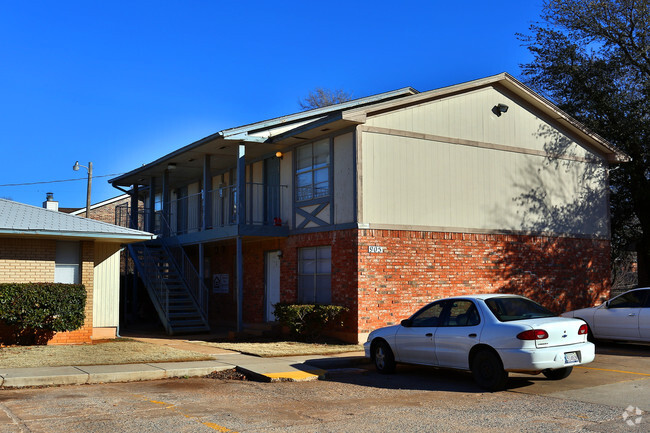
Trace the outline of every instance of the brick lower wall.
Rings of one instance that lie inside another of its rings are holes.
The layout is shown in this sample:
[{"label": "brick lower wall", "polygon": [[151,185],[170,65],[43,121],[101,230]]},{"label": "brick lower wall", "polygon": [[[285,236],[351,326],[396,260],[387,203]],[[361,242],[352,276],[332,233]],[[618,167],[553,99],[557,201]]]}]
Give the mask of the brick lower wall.
[{"label": "brick lower wall", "polygon": [[[45,282],[54,282],[56,249],[56,240],[34,239],[0,238],[0,282],[6,283]],[[94,243],[86,241],[81,243],[81,282],[86,287],[87,299],[85,311],[86,317],[84,325],[81,329],[75,331],[60,333],[56,333],[48,339],[47,344],[77,344],[91,342],[92,328],[93,283],[94,269]],[[0,328],[0,335],[11,335],[6,328],[4,333]]]},{"label": "brick lower wall", "polygon": [[356,341],[357,335],[357,308],[358,302],[357,279],[357,229],[348,230],[321,232],[290,236],[287,240],[281,266],[281,302],[296,302],[298,286],[298,249],[306,247],[331,246],[332,261],[331,266],[331,284],[332,304],[344,306],[349,310],[343,317],[343,328],[332,333],[347,341]]},{"label": "brick lower wall", "polygon": [[[610,243],[606,240],[505,235],[492,235],[385,230],[359,230],[359,279],[358,284],[359,296],[358,331],[361,336],[379,327],[398,323],[424,305],[436,299],[455,295],[500,292],[520,294],[531,298],[557,312],[593,305],[600,297],[608,295],[609,285]],[[368,253],[368,246],[384,246],[384,253]]]},{"label": "brick lower wall", "polygon": [[0,238],[0,282],[7,283],[46,282],[54,281],[56,246],[56,240],[32,239]]},{"label": "brick lower wall", "polygon": [[85,241],[81,243],[81,267],[80,271],[81,283],[85,286],[87,295],[85,310],[85,319],[83,327],[79,330],[57,333],[47,343],[52,345],[69,344],[78,344],[89,343],[92,341],[93,327],[93,310],[94,276],[94,242]]}]

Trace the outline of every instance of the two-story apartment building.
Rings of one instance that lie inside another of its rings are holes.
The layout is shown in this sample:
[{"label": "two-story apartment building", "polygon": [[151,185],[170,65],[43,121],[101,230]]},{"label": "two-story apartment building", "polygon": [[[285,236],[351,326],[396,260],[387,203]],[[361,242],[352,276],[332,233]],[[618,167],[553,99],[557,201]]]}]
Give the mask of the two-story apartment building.
[{"label": "two-story apartment building", "polygon": [[[508,74],[502,74],[423,93],[407,88],[221,131],[109,181],[132,194],[131,226],[162,234],[162,244],[131,248],[166,328],[172,333],[230,324],[238,328],[273,321],[273,304],[278,302],[329,303],[348,306],[341,338],[360,342],[375,327],[398,322],[429,301],[447,295],[501,291],[525,294],[557,310],[589,305],[608,291],[610,246],[607,165],[625,160],[626,156]],[[183,289],[192,294],[182,302],[173,302]],[[190,315],[191,302],[200,312]]]}]

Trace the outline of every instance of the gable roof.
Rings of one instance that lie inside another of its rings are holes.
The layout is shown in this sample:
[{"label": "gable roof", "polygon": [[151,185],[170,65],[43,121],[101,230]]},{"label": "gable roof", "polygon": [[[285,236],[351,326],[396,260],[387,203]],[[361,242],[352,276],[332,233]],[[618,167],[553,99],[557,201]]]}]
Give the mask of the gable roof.
[{"label": "gable roof", "polygon": [[[255,158],[265,154],[274,153],[287,143],[281,143],[281,139],[288,138],[282,133],[274,135],[268,131],[294,131],[307,130],[327,124],[332,128],[351,126],[357,123],[341,119],[342,110],[355,108],[410,96],[419,93],[414,88],[406,87],[400,89],[337,104],[296,113],[223,130],[178,149],[154,161],[108,181],[115,186],[124,186],[128,187],[139,182],[141,178],[149,176],[160,176],[169,163],[182,163],[184,167],[191,167],[198,170],[202,169],[201,155],[210,154],[218,157],[231,158],[237,158],[237,144],[246,143],[251,146],[247,148],[247,157]],[[297,141],[305,138],[296,138]]]},{"label": "gable roof", "polygon": [[[91,204],[90,209],[91,210],[117,202],[131,197],[129,194],[121,194],[123,195],[116,196],[112,198],[104,200],[95,204]],[[66,213],[73,215],[80,215],[85,213],[86,207],[81,208],[71,208],[72,210]],[[59,208],[60,212],[62,208]]]},{"label": "gable roof", "polygon": [[342,103],[284,116],[223,130],[176,150],[156,160],[110,180],[112,185],[127,187],[143,183],[147,177],[161,177],[169,164],[182,166],[183,170],[176,170],[173,175],[180,182],[183,175],[188,183],[203,171],[202,156],[211,155],[212,170],[226,170],[231,168],[233,159],[238,156],[238,144],[247,144],[246,151],[247,160],[261,158],[322,135],[326,131],[340,130],[364,123],[368,116],[475,90],[484,87],[494,86],[505,90],[547,117],[565,128],[611,163],[629,161],[629,156],[561,110],[554,104],[508,74],[503,73],[422,93],[410,87]]},{"label": "gable roof", "polygon": [[609,163],[630,161],[630,157],[603,138],[569,115],[547,99],[535,92],[527,86],[507,73],[499,74],[455,85],[420,93],[397,101],[382,102],[371,106],[347,110],[342,114],[343,119],[364,123],[367,116],[419,104],[446,97],[475,90],[484,87],[492,86],[502,88],[525,102],[554,121],[565,127],[604,156]]},{"label": "gable roof", "polygon": [[72,238],[80,240],[101,240],[114,242],[127,243],[137,242],[151,239],[156,236],[147,232],[126,228],[95,220],[37,207],[0,198],[0,236],[18,236],[64,238]]}]

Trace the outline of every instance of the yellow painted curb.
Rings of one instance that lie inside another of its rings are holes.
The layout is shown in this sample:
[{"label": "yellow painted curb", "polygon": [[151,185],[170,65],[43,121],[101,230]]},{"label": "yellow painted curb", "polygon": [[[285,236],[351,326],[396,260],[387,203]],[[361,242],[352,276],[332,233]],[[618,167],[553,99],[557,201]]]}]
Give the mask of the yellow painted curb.
[{"label": "yellow painted curb", "polygon": [[326,370],[314,369],[316,370],[304,371],[297,371],[287,372],[273,373],[263,374],[272,380],[284,380],[295,381],[314,380],[326,374]]}]

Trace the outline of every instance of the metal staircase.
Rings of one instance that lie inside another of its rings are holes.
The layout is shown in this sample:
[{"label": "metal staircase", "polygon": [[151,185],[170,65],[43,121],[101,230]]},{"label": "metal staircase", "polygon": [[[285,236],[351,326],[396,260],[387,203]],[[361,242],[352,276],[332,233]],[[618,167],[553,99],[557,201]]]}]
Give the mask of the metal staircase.
[{"label": "metal staircase", "polygon": [[180,245],[174,245],[162,240],[128,245],[128,249],[131,255],[167,333],[170,335],[207,332],[210,330],[207,317],[208,291]]}]

